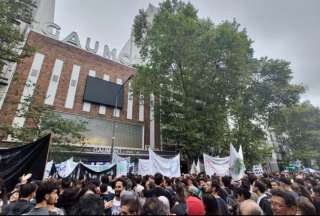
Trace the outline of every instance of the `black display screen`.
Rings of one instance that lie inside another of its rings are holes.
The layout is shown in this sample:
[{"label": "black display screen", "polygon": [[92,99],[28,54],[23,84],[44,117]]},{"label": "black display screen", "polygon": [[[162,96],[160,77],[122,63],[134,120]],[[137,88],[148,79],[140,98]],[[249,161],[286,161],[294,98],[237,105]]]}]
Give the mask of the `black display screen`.
[{"label": "black display screen", "polygon": [[124,90],[122,86],[122,85],[117,84],[97,78],[89,76],[88,75],[86,82],[84,95],[83,100],[84,102],[88,102],[100,105],[103,105],[112,107],[116,107],[120,109],[122,109],[123,103],[123,98]]}]

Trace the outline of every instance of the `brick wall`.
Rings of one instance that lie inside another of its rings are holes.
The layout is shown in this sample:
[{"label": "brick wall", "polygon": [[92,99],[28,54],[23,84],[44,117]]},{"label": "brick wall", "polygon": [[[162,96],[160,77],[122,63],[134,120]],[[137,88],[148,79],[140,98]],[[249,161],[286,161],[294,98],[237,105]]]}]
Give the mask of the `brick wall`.
[{"label": "brick wall", "polygon": [[[43,103],[49,84],[54,64],[56,59],[60,59],[64,62],[54,103],[54,109],[58,111],[109,120],[113,118],[113,108],[107,106],[107,111],[105,115],[98,114],[99,105],[91,104],[91,108],[90,112],[86,112],[82,111],[83,103],[83,97],[86,79],[90,70],[96,70],[96,78],[103,78],[104,74],[110,75],[110,81],[115,83],[118,77],[124,81],[131,75],[136,73],[134,69],[116,62],[88,52],[79,48],[73,46],[47,37],[38,33],[30,32],[27,40],[27,44],[36,48],[36,52],[43,54],[45,56],[37,83],[36,90],[39,94],[34,95],[35,99],[38,103]],[[11,124],[13,120],[19,102],[33,61],[34,55],[26,58],[18,65],[4,102],[4,104],[0,112],[0,122]],[[145,145],[149,144],[149,134],[150,128],[149,115],[149,97],[145,97],[144,118],[144,122],[139,122],[139,103],[138,98],[134,98],[132,120],[127,119],[127,108],[128,88],[127,84],[124,91],[124,104],[119,118],[114,118],[122,122],[128,122],[140,124],[144,124],[145,135],[144,140]],[[74,105],[73,109],[68,109],[64,107],[66,99],[73,66],[75,64],[80,66],[80,72],[75,99]],[[156,122],[155,138],[156,136],[155,144],[156,148],[160,148],[159,122]],[[31,120],[27,120],[25,126],[32,125]]]}]

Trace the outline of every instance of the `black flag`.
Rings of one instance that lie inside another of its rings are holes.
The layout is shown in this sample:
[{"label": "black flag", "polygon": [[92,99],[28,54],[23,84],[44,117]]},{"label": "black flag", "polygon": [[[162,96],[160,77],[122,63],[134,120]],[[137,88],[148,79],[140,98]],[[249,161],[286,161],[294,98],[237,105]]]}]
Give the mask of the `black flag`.
[{"label": "black flag", "polygon": [[32,143],[24,145],[19,147],[8,149],[0,149],[0,176],[4,181],[4,183],[8,191],[12,190],[17,183],[19,183],[19,179],[23,174],[32,173],[32,179],[37,180],[42,180],[46,164],[48,151],[49,147],[51,134],[50,134]]}]

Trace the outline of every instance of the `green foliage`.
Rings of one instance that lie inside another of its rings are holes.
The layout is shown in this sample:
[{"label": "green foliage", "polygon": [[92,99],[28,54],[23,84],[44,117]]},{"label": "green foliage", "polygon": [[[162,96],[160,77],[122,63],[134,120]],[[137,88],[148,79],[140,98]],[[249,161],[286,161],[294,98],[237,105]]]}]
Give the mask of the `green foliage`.
[{"label": "green foliage", "polygon": [[225,21],[217,25],[208,20],[198,19],[197,10],[189,3],[167,0],[160,4],[160,9],[154,18],[152,24],[147,22],[147,16],[143,10],[135,17],[134,30],[135,42],[141,50],[141,55],[144,61],[143,65],[137,65],[137,74],[134,85],[136,92],[153,93],[161,101],[156,104],[156,112],[161,121],[162,144],[176,143],[185,157],[189,159],[197,157],[201,152],[206,152],[216,155],[227,155],[229,151],[229,144],[232,143],[238,147],[242,144],[244,151],[246,164],[261,162],[271,156],[272,147],[266,145],[266,130],[281,107],[291,106],[298,102],[300,93],[305,89],[300,86],[290,84],[292,74],[288,62],[264,58],[258,60],[253,57],[252,41],[236,21]]},{"label": "green foliage", "polygon": [[304,103],[295,105],[295,106],[288,108],[282,108],[279,116],[281,116],[278,121],[274,121],[273,127],[274,127],[277,134],[283,145],[291,151],[283,152],[286,160],[289,161],[293,161],[299,159],[303,161],[305,165],[310,165],[310,159],[318,159],[320,156],[320,109],[314,106],[309,102],[304,102]]},{"label": "green foliage", "polygon": [[84,138],[82,134],[83,132],[87,131],[87,122],[70,120],[61,117],[57,111],[54,111],[52,107],[43,104],[43,100],[38,99],[43,98],[43,94],[36,89],[33,97],[25,97],[23,101],[19,107],[17,111],[18,116],[26,119],[25,126],[21,128],[16,126],[8,125],[0,123],[0,130],[6,134],[9,134],[14,139],[21,142],[26,143],[32,142],[37,139],[46,135],[49,133],[53,133],[52,140],[52,144],[50,148],[50,152],[58,152],[62,150],[70,150],[73,148],[71,144],[84,144]]},{"label": "green foliage", "polygon": [[33,51],[33,49],[27,46],[22,46],[22,42],[24,41],[24,32],[20,32],[19,26],[22,21],[30,24],[32,20],[32,14],[34,7],[33,0],[1,0],[0,3],[0,67],[10,62],[16,62],[22,59]]}]

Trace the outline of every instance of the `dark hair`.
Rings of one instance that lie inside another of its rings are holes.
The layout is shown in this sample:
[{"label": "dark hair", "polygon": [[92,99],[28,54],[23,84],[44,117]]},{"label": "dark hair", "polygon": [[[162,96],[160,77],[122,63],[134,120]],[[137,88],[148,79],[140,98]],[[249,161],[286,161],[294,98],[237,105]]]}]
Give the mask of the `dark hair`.
[{"label": "dark hair", "polygon": [[66,215],[75,215],[77,212],[77,206],[79,198],[79,195],[80,189],[76,188],[68,188],[64,190],[64,191],[59,197],[57,205],[57,207],[62,208],[65,210]]},{"label": "dark hair", "polygon": [[96,186],[97,187],[99,187],[100,183],[101,182],[97,179],[92,179],[88,181],[88,185],[92,184]]},{"label": "dark hair", "polygon": [[20,190],[19,195],[20,198],[25,198],[32,194],[32,193],[36,191],[37,188],[35,184],[31,183],[26,183],[28,184],[24,184],[20,186]]},{"label": "dark hair", "polygon": [[291,185],[292,184],[290,180],[289,179],[285,177],[281,177],[280,179],[280,183],[281,182],[287,185]]},{"label": "dark hair", "polygon": [[254,174],[250,174],[248,177],[250,184],[251,186],[257,179],[257,178]]},{"label": "dark hair", "polygon": [[43,182],[45,183],[41,183],[38,187],[36,193],[36,201],[37,203],[41,203],[45,198],[45,195],[48,194],[49,194],[55,190],[59,190],[59,186],[57,184],[49,182]]},{"label": "dark hair", "polygon": [[175,189],[176,195],[175,197],[177,202],[181,203],[185,203],[186,195],[185,189],[185,185],[181,182],[179,182],[175,184]]},{"label": "dark hair", "polygon": [[256,187],[257,187],[260,192],[263,193],[266,191],[266,187],[262,182],[256,181],[254,185]]},{"label": "dark hair", "polygon": [[302,215],[316,215],[316,209],[312,202],[310,202],[308,198],[301,196],[297,199],[297,206],[301,211]]},{"label": "dark hair", "polygon": [[126,188],[127,183],[126,182],[123,178],[119,178],[114,181],[114,186],[115,186],[117,182],[122,182],[123,187]]},{"label": "dark hair", "polygon": [[166,184],[167,182],[168,186],[171,186],[172,184],[172,182],[170,178],[166,176],[164,177]]},{"label": "dark hair", "polygon": [[290,192],[286,191],[284,191],[276,189],[277,190],[271,190],[272,197],[273,196],[278,196],[284,199],[285,203],[288,208],[291,208],[296,206],[296,202],[295,198]]},{"label": "dark hair", "polygon": [[217,193],[222,199],[226,201],[227,195],[228,195],[226,191],[222,189],[218,181],[214,179],[210,182],[212,182],[212,187],[215,187],[215,190]]},{"label": "dark hair", "polygon": [[61,186],[63,189],[70,188],[72,184],[72,180],[68,178],[64,178],[66,179],[62,179]]},{"label": "dark hair", "polygon": [[106,184],[101,184],[100,187],[100,191],[101,193],[105,193],[108,189],[108,185]]},{"label": "dark hair", "polygon": [[149,215],[147,216],[156,215],[165,215],[167,214],[165,205],[157,198],[153,197],[154,198],[147,198],[143,206],[142,216],[143,215]]},{"label": "dark hair", "polygon": [[316,185],[318,186],[313,187],[313,191],[316,193],[319,193],[320,195],[320,185]]},{"label": "dark hair", "polygon": [[235,190],[235,195],[237,196],[239,196],[244,195],[242,196],[246,199],[244,200],[250,199],[251,195],[249,188],[247,188],[247,187],[243,185],[241,186]]},{"label": "dark hair", "polygon": [[134,177],[134,180],[136,184],[141,184],[142,183],[142,179],[141,175],[138,175]]},{"label": "dark hair", "polygon": [[79,203],[78,215],[104,215],[104,201],[98,196],[94,194],[88,194],[80,198]]},{"label": "dark hair", "polygon": [[218,203],[215,197],[210,194],[205,193],[202,197],[202,200],[205,207],[206,215],[217,215],[219,214],[219,210]]},{"label": "dark hair", "polygon": [[230,187],[231,186],[231,182],[232,178],[231,176],[223,176],[222,179],[223,185],[226,187]]},{"label": "dark hair", "polygon": [[108,186],[110,182],[109,181],[109,177],[107,175],[103,175],[101,178],[101,183],[103,184],[107,184]]},{"label": "dark hair", "polygon": [[159,173],[157,173],[154,175],[155,183],[156,185],[160,185],[162,183],[163,179],[163,175]]}]

